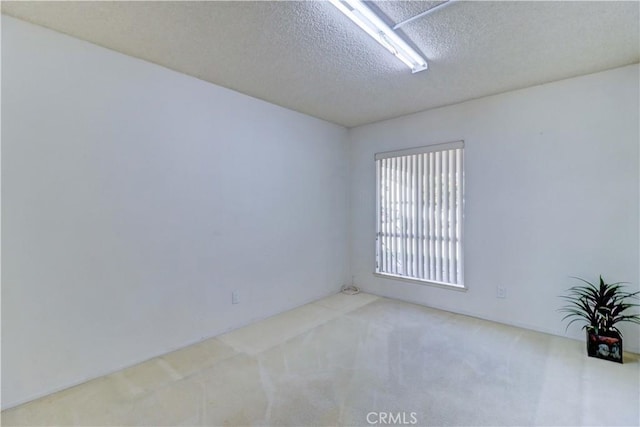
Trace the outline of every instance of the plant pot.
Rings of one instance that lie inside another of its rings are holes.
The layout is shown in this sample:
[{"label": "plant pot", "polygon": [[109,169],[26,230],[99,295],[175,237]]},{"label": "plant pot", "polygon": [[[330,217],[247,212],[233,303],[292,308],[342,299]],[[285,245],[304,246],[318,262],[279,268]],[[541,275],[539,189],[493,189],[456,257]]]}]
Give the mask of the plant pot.
[{"label": "plant pot", "polygon": [[589,357],[594,357],[619,363],[623,363],[623,343],[622,338],[619,334],[613,333],[609,336],[600,335],[587,331],[587,352]]}]

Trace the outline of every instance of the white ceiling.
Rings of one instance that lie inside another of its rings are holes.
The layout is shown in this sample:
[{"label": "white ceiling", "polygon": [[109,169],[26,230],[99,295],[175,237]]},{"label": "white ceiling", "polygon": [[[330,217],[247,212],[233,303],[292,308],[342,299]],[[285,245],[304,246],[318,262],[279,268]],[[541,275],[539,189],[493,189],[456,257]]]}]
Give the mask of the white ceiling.
[{"label": "white ceiling", "polygon": [[[402,27],[406,36],[428,59],[430,70],[414,74],[326,1],[147,2],[3,2],[2,12],[199,78],[282,106],[350,127],[483,96],[640,62],[639,2],[494,2],[458,1]],[[409,1],[376,1],[375,5],[391,23],[400,22],[433,6],[439,2]]]}]

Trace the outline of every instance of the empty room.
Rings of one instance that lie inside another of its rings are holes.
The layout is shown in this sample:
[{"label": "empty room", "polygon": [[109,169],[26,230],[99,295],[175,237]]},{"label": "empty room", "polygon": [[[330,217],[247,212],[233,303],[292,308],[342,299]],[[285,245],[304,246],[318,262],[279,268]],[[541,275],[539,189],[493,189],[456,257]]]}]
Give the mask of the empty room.
[{"label": "empty room", "polygon": [[389,1],[331,0],[309,1],[1,1],[1,423],[6,426],[639,426],[640,410],[640,1]]}]

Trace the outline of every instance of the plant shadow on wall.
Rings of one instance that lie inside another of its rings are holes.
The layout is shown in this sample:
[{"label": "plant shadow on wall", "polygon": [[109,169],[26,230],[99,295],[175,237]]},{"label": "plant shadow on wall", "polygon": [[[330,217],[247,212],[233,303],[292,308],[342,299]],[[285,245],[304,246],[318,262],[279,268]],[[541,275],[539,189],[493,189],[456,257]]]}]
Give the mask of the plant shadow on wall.
[{"label": "plant shadow on wall", "polygon": [[588,356],[614,361],[619,363],[623,362],[622,332],[615,326],[620,322],[629,322],[640,324],[640,314],[628,314],[627,310],[640,305],[630,301],[637,300],[640,292],[626,292],[624,288],[625,282],[607,284],[600,275],[599,286],[578,277],[572,277],[584,283],[569,288],[566,295],[560,296],[568,303],[558,310],[566,314],[562,320],[570,320],[567,329],[573,322],[585,322],[582,328],[586,330],[587,340],[587,352]]}]

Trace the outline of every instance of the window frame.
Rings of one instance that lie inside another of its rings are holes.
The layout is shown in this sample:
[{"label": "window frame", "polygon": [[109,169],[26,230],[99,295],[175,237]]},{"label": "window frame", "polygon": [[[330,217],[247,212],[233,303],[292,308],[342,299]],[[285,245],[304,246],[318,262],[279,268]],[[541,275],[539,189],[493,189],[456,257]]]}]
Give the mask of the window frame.
[{"label": "window frame", "polygon": [[[465,209],[465,191],[466,187],[465,182],[466,169],[465,152],[465,144],[464,140],[460,140],[450,142],[434,144],[397,150],[375,153],[374,157],[375,179],[375,223],[374,248],[374,270],[373,275],[380,278],[407,282],[410,283],[436,287],[464,292],[468,290],[465,280],[464,265],[465,258],[464,254],[465,250],[464,237]],[[461,200],[461,207],[460,232],[459,236],[460,244],[460,284],[449,283],[384,272],[380,272],[380,263],[378,247],[378,239],[381,233],[381,184],[380,167],[377,165],[379,160],[427,153],[444,151],[454,149],[461,149],[462,160],[461,161],[462,166],[461,171],[460,181],[462,189]]]}]

